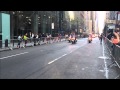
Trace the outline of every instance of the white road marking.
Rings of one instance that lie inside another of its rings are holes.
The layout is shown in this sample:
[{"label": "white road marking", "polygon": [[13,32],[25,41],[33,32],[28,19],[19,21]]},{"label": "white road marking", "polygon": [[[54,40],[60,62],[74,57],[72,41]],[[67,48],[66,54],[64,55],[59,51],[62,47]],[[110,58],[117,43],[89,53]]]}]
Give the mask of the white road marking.
[{"label": "white road marking", "polygon": [[[104,59],[105,69],[104,67],[105,72],[105,76],[107,80],[108,78],[108,70],[106,60],[107,59],[103,58]],[[105,51],[104,53],[105,48],[104,50],[104,45],[102,43],[103,49],[103,57],[105,57]]]},{"label": "white road marking", "polygon": [[82,70],[85,70],[85,68],[82,68]]},{"label": "white road marking", "polygon": [[99,58],[104,59],[112,59],[108,57],[99,56],[101,57],[97,57]]},{"label": "white road marking", "polygon": [[87,43],[84,44],[76,49],[72,51],[71,51],[67,54],[65,54],[49,62],[48,64],[50,64],[54,62],[67,55],[73,52],[86,44]]},{"label": "white road marking", "polygon": [[25,53],[21,53],[13,55],[0,58],[0,59],[4,59],[17,56],[20,55],[28,53],[29,52],[23,52]]},{"label": "white road marking", "polygon": [[52,61],[51,61],[47,64],[50,64],[54,62],[67,55],[68,54],[66,54],[62,55],[62,56],[57,58]]},{"label": "white road marking", "polygon": [[104,70],[99,70],[100,72],[104,72]]}]

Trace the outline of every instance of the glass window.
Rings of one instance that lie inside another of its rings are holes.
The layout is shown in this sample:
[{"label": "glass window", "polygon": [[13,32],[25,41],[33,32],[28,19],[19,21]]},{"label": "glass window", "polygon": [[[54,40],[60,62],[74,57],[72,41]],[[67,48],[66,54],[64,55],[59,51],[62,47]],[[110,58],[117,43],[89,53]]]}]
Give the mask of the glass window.
[{"label": "glass window", "polygon": [[0,33],[2,33],[2,28],[1,17],[1,13],[0,15]]}]

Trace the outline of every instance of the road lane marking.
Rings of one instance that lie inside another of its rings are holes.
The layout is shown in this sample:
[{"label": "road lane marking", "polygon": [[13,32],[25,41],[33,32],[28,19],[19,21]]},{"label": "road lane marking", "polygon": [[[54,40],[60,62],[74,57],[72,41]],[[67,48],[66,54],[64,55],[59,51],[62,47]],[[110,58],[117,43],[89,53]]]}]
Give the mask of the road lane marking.
[{"label": "road lane marking", "polygon": [[[106,60],[107,59],[103,58],[104,59],[105,69],[104,67],[105,72],[105,76],[107,80],[108,78],[108,70]],[[103,57],[105,57],[105,52],[104,51],[105,49],[103,44],[102,43],[103,51]]]},{"label": "road lane marking", "polygon": [[25,53],[21,53],[13,55],[0,58],[0,59],[4,59],[17,56],[20,55],[28,53],[29,52],[23,52]]},{"label": "road lane marking", "polygon": [[85,42],[83,45],[82,45],[76,49],[72,51],[71,51],[67,54],[65,54],[49,62],[48,64],[50,64],[54,62],[67,55],[72,53],[73,52],[86,44]]},{"label": "road lane marking", "polygon": [[54,62],[67,55],[68,54],[65,54],[57,58],[52,61],[51,61],[47,64],[50,64]]},{"label": "road lane marking", "polygon": [[104,70],[99,70],[100,72],[104,72]]}]

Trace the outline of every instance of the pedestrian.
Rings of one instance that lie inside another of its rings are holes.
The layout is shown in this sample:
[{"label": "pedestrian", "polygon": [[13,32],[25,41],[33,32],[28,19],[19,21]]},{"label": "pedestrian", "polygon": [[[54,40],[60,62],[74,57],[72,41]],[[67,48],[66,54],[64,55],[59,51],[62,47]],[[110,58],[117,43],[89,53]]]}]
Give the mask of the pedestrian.
[{"label": "pedestrian", "polygon": [[22,38],[20,34],[18,37],[18,43],[17,47],[20,48],[20,44],[22,40]]},{"label": "pedestrian", "polygon": [[102,37],[103,39],[102,35],[102,34],[99,36],[100,44],[102,44]]},{"label": "pedestrian", "polygon": [[28,40],[27,33],[26,33],[23,38],[25,42],[25,46],[26,48],[27,40]]},{"label": "pedestrian", "polygon": [[40,45],[41,37],[42,37],[41,32],[38,37],[39,41],[38,45]]},{"label": "pedestrian", "polygon": [[37,34],[34,34],[33,40],[34,42],[34,46],[36,46],[36,40]]},{"label": "pedestrian", "polygon": [[32,33],[31,32],[29,33],[30,43],[32,42]]},{"label": "pedestrian", "polygon": [[45,34],[43,32],[42,36],[42,40],[44,43],[45,38]]}]

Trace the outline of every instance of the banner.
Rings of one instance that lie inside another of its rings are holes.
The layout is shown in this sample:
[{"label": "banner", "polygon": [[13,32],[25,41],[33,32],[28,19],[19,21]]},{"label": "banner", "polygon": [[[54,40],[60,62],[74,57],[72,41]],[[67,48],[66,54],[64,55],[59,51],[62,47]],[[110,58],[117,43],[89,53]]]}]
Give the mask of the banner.
[{"label": "banner", "polygon": [[54,23],[52,23],[52,29],[54,29]]}]

